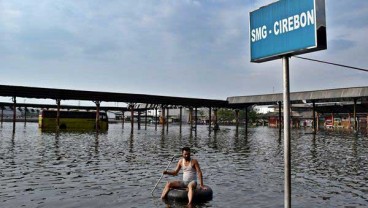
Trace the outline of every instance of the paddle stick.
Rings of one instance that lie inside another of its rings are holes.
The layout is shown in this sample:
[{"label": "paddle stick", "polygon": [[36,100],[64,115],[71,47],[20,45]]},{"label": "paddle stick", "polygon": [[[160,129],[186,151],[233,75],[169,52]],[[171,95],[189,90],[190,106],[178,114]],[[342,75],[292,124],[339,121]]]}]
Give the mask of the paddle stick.
[{"label": "paddle stick", "polygon": [[[163,172],[161,176],[162,177],[160,177],[155,186],[151,192],[152,197],[153,195],[153,193],[159,183],[164,175]],[[166,168],[165,171],[168,169],[171,163],[176,156],[177,155],[173,156]]]}]

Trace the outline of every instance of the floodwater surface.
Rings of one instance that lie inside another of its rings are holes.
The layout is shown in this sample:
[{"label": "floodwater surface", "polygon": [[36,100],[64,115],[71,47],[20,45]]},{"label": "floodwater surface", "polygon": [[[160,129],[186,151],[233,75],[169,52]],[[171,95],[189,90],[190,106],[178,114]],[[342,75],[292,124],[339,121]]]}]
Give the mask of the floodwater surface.
[{"label": "floodwater surface", "polygon": [[[181,134],[178,126],[170,126],[169,131],[155,130],[154,126],[148,126],[147,130],[134,130],[134,134],[130,134],[130,129],[127,124],[123,130],[120,124],[111,124],[108,132],[97,134],[93,132],[40,132],[36,123],[17,124],[15,133],[12,132],[12,123],[4,123],[0,128],[0,207],[155,207],[186,207],[181,202],[163,202],[158,198],[167,180],[179,180],[182,176],[164,176],[151,197],[151,191],[172,157],[180,154],[180,147],[189,146],[193,149],[192,157],[198,159],[204,176],[204,183],[214,190],[213,200],[202,204],[196,204],[192,207],[283,207],[284,198],[283,189],[284,174],[283,161],[283,138],[276,129],[265,127],[250,128],[246,137],[242,128],[237,132],[235,127],[223,127],[216,133],[209,134],[207,126],[199,126],[197,133],[190,131],[189,126],[183,126]],[[315,136],[309,133],[311,129],[293,129],[291,145],[292,151],[292,207],[368,207],[368,139],[366,133],[353,134],[348,132],[320,132]],[[170,169],[174,169],[179,157],[170,165]]]}]

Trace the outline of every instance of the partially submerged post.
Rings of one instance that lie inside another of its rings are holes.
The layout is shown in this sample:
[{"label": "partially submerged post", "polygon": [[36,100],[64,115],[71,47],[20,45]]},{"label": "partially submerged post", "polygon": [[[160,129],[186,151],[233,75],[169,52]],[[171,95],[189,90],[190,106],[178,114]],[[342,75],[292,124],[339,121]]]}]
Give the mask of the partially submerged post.
[{"label": "partially submerged post", "polygon": [[157,113],[158,111],[157,106],[155,109],[155,130],[157,131],[158,115]]},{"label": "partially submerged post", "polygon": [[197,131],[198,119],[198,110],[196,106],[195,111],[195,131]]},{"label": "partially submerged post", "polygon": [[166,120],[166,130],[168,133],[169,125],[169,107],[167,107],[167,111]]},{"label": "partially submerged post", "polygon": [[125,112],[123,109],[122,114],[122,118],[121,116],[122,122],[122,127],[124,130],[125,118]]},{"label": "partially submerged post", "polygon": [[215,116],[214,121],[214,129],[215,131],[219,130],[218,117],[218,113],[217,115],[218,110],[216,107],[214,110],[214,118]]},{"label": "partially submerged post", "polygon": [[166,130],[165,129],[165,107],[163,106],[161,111],[160,122],[161,124],[162,122],[162,131]]},{"label": "partially submerged post", "polygon": [[193,109],[191,106],[189,109],[189,117],[190,129],[192,132],[193,128]]},{"label": "partially submerged post", "polygon": [[209,108],[209,133],[211,133],[211,130],[212,126],[211,128],[212,124],[211,125],[212,122],[212,117],[211,113],[212,115],[211,108],[210,106]]},{"label": "partially submerged post", "polygon": [[147,130],[147,109],[145,109],[145,130]]},{"label": "partially submerged post", "polygon": [[57,108],[56,119],[56,129],[59,130],[60,128],[60,104],[61,100],[60,99],[56,99]]},{"label": "partially submerged post", "polygon": [[1,125],[3,122],[3,112],[4,108],[5,107],[1,106]]},{"label": "partially submerged post", "polygon": [[356,110],[357,100],[355,97],[354,102],[353,112],[354,122],[354,128],[353,126],[355,132],[356,130],[357,132],[358,127],[357,129],[357,119]]},{"label": "partially submerged post", "polygon": [[139,131],[141,128],[141,112],[138,108],[137,112],[138,114],[137,123],[137,127]]},{"label": "partially submerged post", "polygon": [[26,106],[24,109],[24,126],[26,126],[27,118],[27,110],[28,110]]},{"label": "partially submerged post", "polygon": [[16,116],[16,98],[14,95],[12,99],[13,101],[13,132],[15,132],[15,128]]},{"label": "partially submerged post", "polygon": [[182,131],[182,107],[179,107],[180,111],[179,116],[179,120],[180,130],[180,134]]},{"label": "partially submerged post", "polygon": [[235,111],[235,115],[236,129],[238,132],[239,124],[239,109],[236,109]]},{"label": "partially submerged post", "polygon": [[131,124],[131,134],[135,133],[134,132],[134,104],[130,104],[131,118],[130,116]]},{"label": "partially submerged post", "polygon": [[96,107],[96,131],[98,132],[100,129],[100,105],[101,101],[95,101]]},{"label": "partially submerged post", "polygon": [[245,134],[249,133],[248,132],[248,107],[245,107]]},{"label": "partially submerged post", "polygon": [[317,124],[316,119],[316,113],[315,109],[316,105],[314,100],[313,103],[313,132],[315,135],[317,131],[316,124]]},{"label": "partially submerged post", "polygon": [[283,64],[283,90],[284,88],[283,96],[284,104],[283,102],[284,110],[284,175],[285,179],[284,188],[285,193],[284,197],[285,207],[291,207],[291,161],[290,138],[290,97],[289,74],[289,58],[288,56],[284,56],[282,60]]}]

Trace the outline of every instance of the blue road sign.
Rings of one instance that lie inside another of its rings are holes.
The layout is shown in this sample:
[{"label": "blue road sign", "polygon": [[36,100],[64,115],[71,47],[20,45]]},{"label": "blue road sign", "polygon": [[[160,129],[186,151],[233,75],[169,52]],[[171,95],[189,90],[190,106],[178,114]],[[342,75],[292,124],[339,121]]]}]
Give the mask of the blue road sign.
[{"label": "blue road sign", "polygon": [[254,11],[250,12],[250,38],[251,60],[253,62],[262,62],[277,59],[285,55],[293,55],[306,53],[314,51],[326,49],[327,47],[326,27],[325,8],[325,0],[280,0],[276,2],[260,8]]}]

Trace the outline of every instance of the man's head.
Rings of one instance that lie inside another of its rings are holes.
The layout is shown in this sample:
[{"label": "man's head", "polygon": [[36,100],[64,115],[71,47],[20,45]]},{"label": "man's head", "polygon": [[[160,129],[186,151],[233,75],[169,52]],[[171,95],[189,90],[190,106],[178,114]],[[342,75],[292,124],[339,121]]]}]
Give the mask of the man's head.
[{"label": "man's head", "polygon": [[187,161],[191,160],[190,159],[190,148],[188,147],[183,147],[182,150],[182,157]]}]

